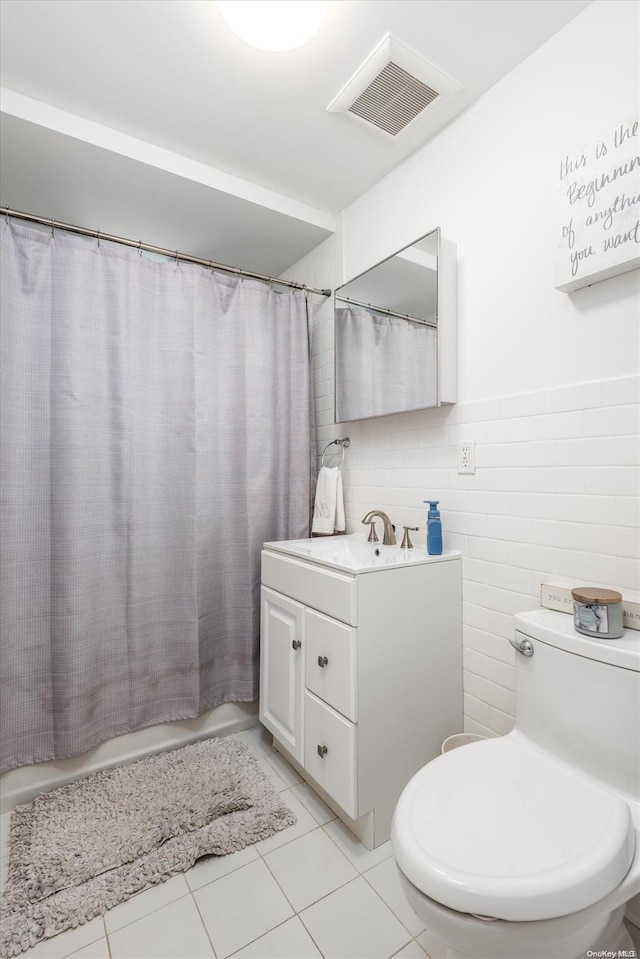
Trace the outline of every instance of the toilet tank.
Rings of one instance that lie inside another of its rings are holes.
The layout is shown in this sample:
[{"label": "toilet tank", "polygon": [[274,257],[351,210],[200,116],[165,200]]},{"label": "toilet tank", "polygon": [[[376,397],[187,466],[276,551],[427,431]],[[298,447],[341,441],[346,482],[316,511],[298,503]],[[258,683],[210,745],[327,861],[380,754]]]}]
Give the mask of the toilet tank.
[{"label": "toilet tank", "polygon": [[550,610],[538,610],[515,615],[514,622],[517,641],[527,637],[532,643],[534,652],[530,658],[516,652],[516,718],[514,733],[524,736],[549,753],[575,766],[637,802],[640,798],[640,632],[626,629],[620,640],[599,640],[576,633],[571,615]]}]

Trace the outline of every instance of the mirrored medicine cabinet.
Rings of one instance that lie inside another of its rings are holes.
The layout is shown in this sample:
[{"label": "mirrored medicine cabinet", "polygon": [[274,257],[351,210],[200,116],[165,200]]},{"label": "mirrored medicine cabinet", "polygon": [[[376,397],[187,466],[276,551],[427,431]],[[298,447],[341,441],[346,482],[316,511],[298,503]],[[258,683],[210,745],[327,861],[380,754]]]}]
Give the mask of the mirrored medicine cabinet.
[{"label": "mirrored medicine cabinet", "polygon": [[345,422],[454,403],[456,399],[456,245],[444,239],[437,228],[335,290],[334,311],[335,375],[335,422]]}]

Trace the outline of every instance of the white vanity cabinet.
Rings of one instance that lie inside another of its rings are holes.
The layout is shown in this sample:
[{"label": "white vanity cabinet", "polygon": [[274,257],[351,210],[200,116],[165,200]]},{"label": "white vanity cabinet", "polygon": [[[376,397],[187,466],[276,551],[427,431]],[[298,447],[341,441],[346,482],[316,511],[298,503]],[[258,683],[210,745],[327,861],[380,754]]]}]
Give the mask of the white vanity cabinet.
[{"label": "white vanity cabinet", "polygon": [[443,739],[462,728],[461,572],[459,553],[430,558],[416,553],[406,563],[367,566],[359,570],[338,569],[298,555],[287,555],[286,544],[266,544],[262,556],[261,653],[260,720],[274,736],[274,744],[370,849],[388,839],[392,814],[401,791],[414,773],[439,753]]}]

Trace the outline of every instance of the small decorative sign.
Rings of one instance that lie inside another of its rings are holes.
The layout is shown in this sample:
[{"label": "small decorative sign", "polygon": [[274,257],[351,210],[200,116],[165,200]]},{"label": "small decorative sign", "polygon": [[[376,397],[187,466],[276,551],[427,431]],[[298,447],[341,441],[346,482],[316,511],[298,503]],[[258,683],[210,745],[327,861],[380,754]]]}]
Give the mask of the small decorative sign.
[{"label": "small decorative sign", "polygon": [[557,226],[557,243],[555,267],[555,284],[557,289],[567,293],[627,271],[640,267],[640,128],[638,120],[627,120],[619,123],[593,142],[564,155],[557,161],[554,179],[556,198]]}]

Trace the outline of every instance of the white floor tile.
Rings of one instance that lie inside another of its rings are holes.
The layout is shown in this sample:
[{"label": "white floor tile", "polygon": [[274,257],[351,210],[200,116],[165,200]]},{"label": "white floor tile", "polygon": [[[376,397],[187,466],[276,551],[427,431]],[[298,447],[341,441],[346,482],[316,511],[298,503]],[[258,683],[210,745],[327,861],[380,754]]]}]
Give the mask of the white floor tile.
[{"label": "white floor tile", "polygon": [[241,850],[222,856],[213,855],[202,857],[185,875],[186,879],[191,890],[200,888],[214,881],[259,858],[255,845],[251,845]]},{"label": "white floor tile", "polygon": [[233,959],[322,959],[321,955],[298,917],[294,917],[253,942],[233,955]]},{"label": "white floor tile", "polygon": [[224,877],[195,891],[193,895],[214,947],[218,959],[223,959],[266,933],[293,915],[293,910],[270,872],[262,860],[249,864]]},{"label": "white floor tile", "polygon": [[24,955],[29,959],[63,959],[74,952],[105,937],[105,930],[102,917],[97,917],[89,922],[64,932],[59,935],[40,942]]},{"label": "white floor tile", "polygon": [[324,896],[357,877],[357,872],[344,855],[321,829],[317,829],[270,853],[263,858],[296,911],[301,910]]},{"label": "white floor tile", "polygon": [[[191,870],[143,892],[91,922],[39,944],[24,955],[28,959],[258,959],[428,959],[426,932],[404,898],[389,842],[369,852],[273,747],[270,734],[261,726],[236,734],[251,750],[260,766],[299,820],[293,826],[229,856],[204,856]],[[2,871],[7,872],[6,843],[11,815],[0,816]]]},{"label": "white floor tile", "polygon": [[412,935],[416,936],[424,930],[425,925],[416,915],[406,899],[401,884],[398,869],[394,859],[390,858],[366,871],[363,876],[382,898]]},{"label": "white floor tile", "polygon": [[272,850],[296,839],[314,829],[320,828],[316,821],[289,789],[279,794],[282,800],[297,817],[297,823],[271,836],[256,843],[255,847],[261,855],[265,855]]},{"label": "white floor tile", "polygon": [[361,876],[303,911],[300,917],[325,959],[389,959],[412,938],[405,928]]},{"label": "white floor tile", "polygon": [[255,726],[234,735],[233,737],[242,741],[250,748],[256,757],[272,755],[275,751],[273,745],[273,737],[264,726],[260,724]]},{"label": "white floor tile", "polygon": [[372,850],[368,850],[340,820],[336,819],[322,827],[352,863],[359,872],[363,872],[392,856],[391,843],[388,841]]},{"label": "white floor tile", "polygon": [[178,875],[141,892],[111,909],[104,915],[105,927],[108,934],[113,932],[151,913],[188,894],[190,890],[183,875]]},{"label": "white floor tile", "polygon": [[103,938],[69,955],[68,959],[110,959],[109,949],[107,939]]},{"label": "white floor tile", "polygon": [[266,757],[269,763],[273,766],[280,777],[285,783],[287,787],[295,785],[302,782],[302,778],[298,773],[282,755],[275,751]]},{"label": "white floor tile", "polygon": [[108,936],[111,959],[213,959],[214,953],[200,916],[191,896],[186,896],[145,917],[134,922]]},{"label": "white floor tile", "polygon": [[263,756],[258,759],[258,764],[261,770],[273,785],[276,790],[280,792],[289,786],[279,774],[268,758]]},{"label": "white floor tile", "polygon": [[291,791],[301,802],[321,826],[337,818],[335,813],[330,808],[314,791],[307,783],[302,782],[291,787]]}]

